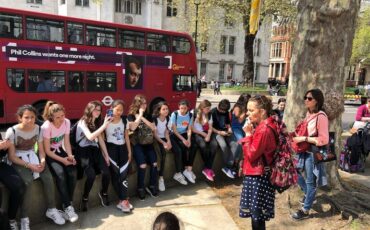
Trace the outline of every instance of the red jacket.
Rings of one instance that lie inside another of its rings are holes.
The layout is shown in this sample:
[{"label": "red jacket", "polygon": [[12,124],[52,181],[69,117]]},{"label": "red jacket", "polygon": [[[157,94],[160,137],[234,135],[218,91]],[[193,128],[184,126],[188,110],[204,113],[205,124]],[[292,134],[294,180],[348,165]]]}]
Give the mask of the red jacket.
[{"label": "red jacket", "polygon": [[270,117],[259,124],[252,135],[244,138],[241,141],[243,149],[244,160],[243,165],[243,175],[264,175],[264,161],[261,156],[264,155],[268,165],[271,165],[275,151],[277,147],[277,131],[276,133],[269,127],[272,127],[276,132],[277,128],[272,117]]}]

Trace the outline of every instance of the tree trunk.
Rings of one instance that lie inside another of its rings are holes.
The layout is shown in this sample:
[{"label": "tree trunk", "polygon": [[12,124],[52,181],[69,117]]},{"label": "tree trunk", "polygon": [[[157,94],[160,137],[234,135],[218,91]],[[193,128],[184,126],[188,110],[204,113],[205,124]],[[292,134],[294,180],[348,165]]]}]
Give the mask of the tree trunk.
[{"label": "tree trunk", "polygon": [[[343,95],[345,84],[345,76],[344,67],[348,64],[351,53],[357,15],[360,3],[360,0],[300,0],[298,4],[297,33],[297,39],[294,43],[292,59],[292,66],[287,95],[287,106],[285,112],[285,121],[289,129],[293,130],[299,120],[305,116],[304,99],[303,101],[304,94],[308,89],[318,88],[322,90],[325,96],[326,101],[330,100],[331,95],[337,95],[340,99]],[[330,121],[330,130],[336,132],[336,149],[338,154],[340,143],[340,139],[342,131],[341,124],[341,113],[339,112]],[[337,168],[335,163],[329,163],[327,169],[330,188],[341,189]],[[340,111],[343,111],[343,100],[337,100],[332,103],[339,103],[334,107]]]},{"label": "tree trunk", "polygon": [[246,31],[244,46],[245,53],[244,58],[243,73],[242,71],[244,82],[246,85],[250,85],[253,83],[254,79],[254,69],[253,54],[253,50],[255,35],[249,34],[250,33]]}]

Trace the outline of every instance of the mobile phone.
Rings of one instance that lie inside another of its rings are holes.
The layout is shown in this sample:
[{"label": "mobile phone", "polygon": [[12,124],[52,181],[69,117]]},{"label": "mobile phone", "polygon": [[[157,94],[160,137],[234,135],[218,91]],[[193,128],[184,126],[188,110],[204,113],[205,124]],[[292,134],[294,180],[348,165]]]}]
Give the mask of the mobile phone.
[{"label": "mobile phone", "polygon": [[243,127],[243,128],[250,124],[250,120],[248,116],[245,121],[245,123]]},{"label": "mobile phone", "polygon": [[108,109],[107,112],[107,116],[112,117],[113,115],[113,110],[112,109]]}]

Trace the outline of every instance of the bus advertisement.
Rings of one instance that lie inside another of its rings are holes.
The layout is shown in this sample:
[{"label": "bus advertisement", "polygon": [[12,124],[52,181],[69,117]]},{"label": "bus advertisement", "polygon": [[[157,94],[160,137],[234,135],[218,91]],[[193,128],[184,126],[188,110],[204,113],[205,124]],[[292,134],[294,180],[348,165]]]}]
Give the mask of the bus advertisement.
[{"label": "bus advertisement", "polygon": [[10,9],[0,8],[0,45],[2,49],[0,56],[0,124],[16,122],[15,114],[18,107],[24,104],[32,104],[41,113],[47,100],[54,100],[64,105],[69,119],[77,119],[81,117],[85,106],[91,100],[101,100],[107,109],[114,99],[123,99],[128,106],[136,94],[145,94],[151,108],[160,101],[164,100],[168,102],[171,110],[175,110],[180,99],[187,99],[193,107],[196,102],[196,76],[197,70],[195,48],[193,41],[189,35],[182,33],[96,21]]}]

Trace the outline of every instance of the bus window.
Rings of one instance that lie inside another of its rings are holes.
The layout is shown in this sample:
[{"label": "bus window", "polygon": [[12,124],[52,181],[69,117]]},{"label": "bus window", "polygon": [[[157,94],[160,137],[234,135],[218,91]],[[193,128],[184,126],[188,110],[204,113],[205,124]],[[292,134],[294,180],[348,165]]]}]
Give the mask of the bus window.
[{"label": "bus window", "polygon": [[63,71],[59,71],[37,70],[29,70],[28,83],[28,91],[31,92],[64,92],[65,90],[65,72]]},{"label": "bus window", "polygon": [[196,79],[194,75],[174,75],[173,78],[173,90],[176,91],[195,91],[196,89]]},{"label": "bus window", "polygon": [[126,30],[120,30],[119,33],[119,44],[120,48],[137,49],[143,50],[144,48],[145,37],[145,33],[141,32]]},{"label": "bus window", "polygon": [[0,13],[0,37],[11,38],[22,38],[22,33],[23,35],[22,28],[22,18],[21,16],[8,14]]},{"label": "bus window", "polygon": [[27,31],[27,39],[32,40],[46,41],[53,42],[64,42],[64,23],[59,21],[55,21],[42,19],[37,18],[27,17],[26,21],[27,23],[26,27]]},{"label": "bus window", "polygon": [[68,77],[68,91],[71,92],[83,92],[84,90],[84,77],[83,72],[69,72]]},{"label": "bus window", "polygon": [[97,46],[112,47],[116,47],[116,29],[108,28],[101,27],[88,25],[87,27],[86,25],[86,44],[89,45]]},{"label": "bus window", "polygon": [[169,36],[165,35],[148,33],[147,36],[147,50],[151,51],[168,52],[169,52],[170,42]]},{"label": "bus window", "polygon": [[190,46],[191,48],[190,42],[187,38],[181,37],[173,37],[172,44],[172,51],[176,53],[184,54],[188,54],[190,51]]},{"label": "bus window", "polygon": [[87,72],[87,91],[92,92],[115,92],[116,90],[116,81],[117,83],[116,73],[98,72]]},{"label": "bus window", "polygon": [[20,92],[24,92],[25,90],[25,73],[24,69],[7,69],[7,78],[8,86],[14,90]]},{"label": "bus window", "polygon": [[73,44],[83,44],[83,24],[73,23],[67,23],[68,33],[68,43]]}]

